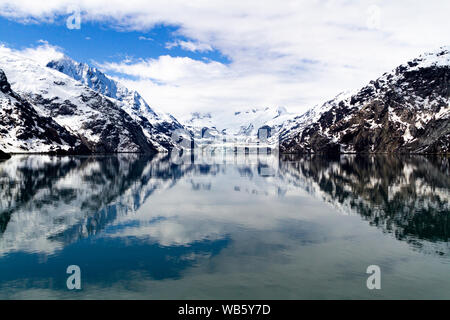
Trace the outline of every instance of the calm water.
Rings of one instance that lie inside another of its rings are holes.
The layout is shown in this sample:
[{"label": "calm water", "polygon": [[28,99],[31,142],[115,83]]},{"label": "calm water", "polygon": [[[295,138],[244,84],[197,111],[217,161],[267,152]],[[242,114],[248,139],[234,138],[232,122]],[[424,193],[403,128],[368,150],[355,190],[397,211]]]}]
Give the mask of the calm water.
[{"label": "calm water", "polygon": [[[343,156],[335,158],[312,157],[296,158],[256,155],[172,158],[166,155],[154,157],[129,154],[116,156],[86,157],[16,156],[0,164],[0,298],[55,298],[238,299],[295,299],[450,298],[450,163],[448,158]],[[81,269],[82,291],[69,291],[66,286],[66,267],[77,264]],[[367,290],[368,265],[378,265],[381,269],[381,290]]]}]

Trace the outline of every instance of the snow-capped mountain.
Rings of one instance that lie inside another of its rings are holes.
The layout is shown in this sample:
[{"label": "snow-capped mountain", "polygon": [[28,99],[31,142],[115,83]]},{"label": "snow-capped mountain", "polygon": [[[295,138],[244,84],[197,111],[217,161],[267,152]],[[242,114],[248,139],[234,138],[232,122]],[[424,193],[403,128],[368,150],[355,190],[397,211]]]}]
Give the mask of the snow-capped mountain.
[{"label": "snow-capped mountain", "polygon": [[259,129],[266,129],[268,133],[268,137],[272,137],[274,141],[282,124],[294,117],[291,113],[287,112],[285,108],[281,107],[273,108],[265,107],[267,108],[255,108],[239,111],[226,110],[214,113],[200,113],[198,112],[192,113],[190,118],[185,121],[185,127],[190,130],[196,140],[210,136],[223,137],[230,139],[238,138],[243,140],[255,138],[258,136]]},{"label": "snow-capped mountain", "polygon": [[450,153],[450,48],[442,48],[435,52],[423,55],[403,65],[373,81],[357,92],[342,94],[320,106],[313,108],[304,114],[285,124],[280,135],[280,152],[290,153],[387,152],[416,153]]},{"label": "snow-capped mountain", "polygon": [[47,67],[54,69],[65,74],[89,87],[95,91],[115,100],[116,103],[120,105],[122,109],[126,111],[132,119],[138,123],[149,140],[157,147],[159,151],[168,151],[176,147],[171,134],[176,130],[184,127],[172,116],[162,112],[157,112],[148,105],[148,104],[138,92],[127,88],[122,84],[103,73],[99,70],[84,63],[79,63],[67,57],[60,58],[62,59],[50,61],[47,65]]},{"label": "snow-capped mountain", "polygon": [[259,137],[260,129],[267,129],[270,144],[280,144],[280,151],[285,153],[392,152],[415,153],[450,153],[450,52],[448,47],[419,57],[382,76],[358,91],[342,94],[320,106],[314,107],[304,114],[297,117],[282,108],[269,108],[241,110],[224,110],[214,113],[193,113],[182,125],[172,116],[155,110],[135,91],[128,89],[119,82],[96,69],[65,57],[59,60],[51,61],[45,66],[8,49],[0,48],[0,84],[0,149],[5,152],[48,152],[77,153],[144,152],[169,151],[180,146],[178,135],[187,141],[186,147],[191,148],[191,134],[197,142],[214,138],[217,142],[227,141],[252,142]]},{"label": "snow-capped mountain", "polygon": [[[48,152],[62,150],[73,153],[85,153],[90,151],[83,144],[80,138],[61,126],[50,118],[40,115],[30,103],[13,91],[4,72],[0,68],[0,148],[12,152]],[[8,158],[2,151],[0,158]]]},{"label": "snow-capped mountain", "polygon": [[[8,80],[4,85],[2,100],[2,119],[0,123],[0,128],[3,135],[1,141],[1,148],[6,152],[45,152],[62,150],[68,151],[80,142],[91,152],[100,153],[125,152],[139,152],[152,153],[157,151],[156,147],[144,134],[141,127],[115,100],[103,95],[62,73],[47,67],[42,66],[33,60],[12,52],[3,48],[0,52],[0,67],[4,72]],[[10,84],[11,93],[6,89]]]}]

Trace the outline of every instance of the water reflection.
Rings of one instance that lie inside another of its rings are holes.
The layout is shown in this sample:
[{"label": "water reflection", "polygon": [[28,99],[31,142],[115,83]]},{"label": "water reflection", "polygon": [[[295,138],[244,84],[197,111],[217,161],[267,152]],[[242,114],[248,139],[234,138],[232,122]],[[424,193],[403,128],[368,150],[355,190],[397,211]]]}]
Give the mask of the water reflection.
[{"label": "water reflection", "polygon": [[441,157],[401,156],[353,156],[330,157],[316,156],[304,158],[297,158],[293,156],[283,156],[281,163],[281,172],[288,177],[289,183],[300,185],[311,193],[330,203],[343,213],[358,213],[372,225],[380,228],[386,232],[394,234],[398,240],[404,240],[419,248],[428,249],[429,242],[438,243],[431,248],[436,253],[442,255],[450,253],[449,247],[450,227],[450,191],[449,158]]},{"label": "water reflection", "polygon": [[[238,171],[240,185],[232,185],[233,191],[242,193],[266,195],[275,193],[281,198],[288,188],[299,188],[331,204],[343,214],[357,213],[373,225],[395,235],[396,239],[410,241],[423,240],[448,243],[450,226],[450,191],[449,159],[414,156],[342,156],[333,158],[320,156],[304,157],[282,156],[281,161],[271,156],[238,157],[231,155],[226,158],[212,158],[190,157],[175,164],[168,155],[153,157],[133,154],[117,156],[86,157],[16,156],[0,165],[0,232],[2,236],[0,243],[0,254],[18,250],[51,252],[81,238],[97,234],[110,224],[136,212],[155,191],[169,189],[187,174],[192,190],[206,192],[212,190],[212,178],[220,174],[225,175],[230,166]],[[195,179],[202,176],[208,179],[199,181]],[[152,223],[163,225],[163,221]]]},{"label": "water reflection", "polygon": [[[18,155],[0,164],[0,287],[40,287],[43,281],[53,289],[64,290],[64,274],[55,275],[67,265],[75,262],[89,271],[86,280],[101,287],[126,279],[182,279],[186,271],[201,267],[204,274],[215,273],[218,267],[213,258],[246,261],[241,267],[255,269],[255,262],[272,265],[291,262],[297,248],[336,244],[345,239],[360,237],[339,215],[357,215],[385,233],[379,232],[381,237],[393,237],[421,254],[426,253],[447,262],[449,256],[450,192],[449,159],[412,156],[342,156],[331,158],[318,156],[300,157],[259,154],[238,155],[231,153],[215,155],[166,155],[150,156],[131,154],[112,156],[82,157],[30,156]],[[306,257],[305,262],[296,262],[299,269],[316,260]],[[360,252],[345,253],[354,260],[363,259]],[[327,272],[334,272],[336,265]]]},{"label": "water reflection", "polygon": [[80,238],[96,234],[119,217],[136,211],[145,200],[158,188],[170,187],[184,172],[163,158],[154,158],[132,154],[112,157],[61,157],[39,156],[16,156],[0,165],[1,207],[0,205],[1,228],[0,255],[10,251],[37,251],[51,253],[57,249]]}]

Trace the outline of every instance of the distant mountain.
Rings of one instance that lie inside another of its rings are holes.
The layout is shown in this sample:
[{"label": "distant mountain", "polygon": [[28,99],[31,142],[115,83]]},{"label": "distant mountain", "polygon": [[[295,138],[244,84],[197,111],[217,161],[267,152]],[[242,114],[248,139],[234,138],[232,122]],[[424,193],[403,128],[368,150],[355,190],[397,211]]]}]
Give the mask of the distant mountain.
[{"label": "distant mountain", "polygon": [[54,69],[65,74],[89,87],[95,91],[114,100],[134,120],[140,125],[147,138],[157,147],[159,151],[168,151],[177,147],[172,138],[172,134],[175,130],[184,128],[173,116],[160,112],[155,112],[137,91],[131,90],[127,88],[122,84],[103,73],[99,70],[84,63],[79,63],[67,57],[63,57],[62,59],[50,61],[47,65],[47,67]]},{"label": "distant mountain", "polygon": [[313,108],[304,114],[284,124],[280,138],[280,151],[286,153],[367,153],[374,152],[423,153],[450,153],[450,53],[447,47],[436,52],[423,55],[403,65],[373,81],[357,92],[342,94],[320,106]]},{"label": "distant mountain", "polygon": [[202,113],[196,112],[191,114],[191,117],[184,122],[185,126],[194,136],[197,140],[202,137],[215,136],[221,136],[230,139],[238,138],[244,140],[247,138],[256,138],[260,129],[266,129],[269,137],[275,137],[280,129],[283,123],[294,117],[291,113],[287,112],[285,108],[281,107],[267,107],[265,108],[259,108],[245,109],[238,111],[225,110],[214,113]]},{"label": "distant mountain", "polygon": [[68,151],[80,145],[95,153],[134,152],[154,153],[158,149],[144,133],[141,126],[127,113],[117,101],[101,94],[60,72],[40,65],[32,60],[5,50],[0,50],[0,65],[9,80],[3,80],[2,95],[2,117],[0,121],[0,131],[2,135],[0,147],[4,152],[33,152]]}]

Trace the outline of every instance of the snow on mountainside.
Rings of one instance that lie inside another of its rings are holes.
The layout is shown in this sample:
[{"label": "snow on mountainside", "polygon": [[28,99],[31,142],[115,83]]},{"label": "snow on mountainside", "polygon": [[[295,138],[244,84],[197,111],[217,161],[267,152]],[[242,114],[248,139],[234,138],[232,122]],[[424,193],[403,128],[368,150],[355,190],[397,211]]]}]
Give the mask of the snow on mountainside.
[{"label": "snow on mountainside", "polygon": [[293,115],[287,112],[283,107],[272,108],[267,107],[262,109],[255,108],[241,111],[232,111],[230,110],[220,111],[214,114],[210,113],[192,113],[190,119],[185,121],[185,125],[197,138],[205,134],[205,130],[208,129],[208,133],[222,136],[247,138],[245,137],[257,137],[259,129],[265,128],[269,131],[269,135],[275,137],[281,127],[281,125],[293,117]]},{"label": "snow on mountainside", "polygon": [[427,153],[450,153],[450,47],[420,56],[373,81],[359,91],[342,94],[320,106],[316,106],[299,117],[289,113],[283,108],[268,108],[231,111],[226,109],[215,113],[193,113],[182,125],[170,115],[153,110],[141,96],[100,71],[85,64],[76,62],[67,57],[51,62],[44,66],[9,49],[0,47],[0,87],[0,152],[68,152],[79,153],[144,152],[167,151],[180,148],[180,137],[174,142],[173,135],[182,136],[188,142],[185,147],[190,148],[192,134],[197,141],[209,141],[211,137],[217,142],[253,143],[258,138],[260,129],[267,129],[270,145],[280,142],[280,151],[286,153],[363,153],[374,152]]},{"label": "snow on mountainside", "polygon": [[[7,139],[2,137],[2,147],[5,152],[46,152],[51,150],[50,144],[58,149],[67,150],[75,143],[63,138],[60,144],[58,139],[51,137],[41,138],[37,133],[43,130],[47,132],[52,130],[26,120],[26,116],[35,113],[41,118],[49,121],[49,126],[55,128],[55,136],[67,135],[63,130],[68,132],[79,140],[91,151],[97,153],[126,152],[155,152],[156,148],[147,138],[140,127],[114,100],[104,96],[75,80],[55,70],[41,66],[32,60],[12,52],[8,49],[0,48],[0,68],[4,70],[12,89],[20,98],[18,103],[11,101],[15,109],[11,111],[6,111],[2,107],[2,113],[9,113],[9,118],[4,116],[0,125],[3,130],[8,131]],[[23,131],[31,134],[19,136],[16,134],[21,129],[15,129],[15,134],[9,127],[17,127],[23,126]],[[28,132],[36,127],[35,133]],[[58,143],[56,147],[52,142]],[[25,111],[25,105],[29,110]]]},{"label": "snow on mountainside", "polygon": [[72,134],[67,130],[59,125],[50,118],[39,115],[32,105],[12,90],[10,85],[4,72],[0,68],[0,149],[6,150],[10,152],[24,152],[28,151],[39,152],[48,152],[60,150],[73,153],[85,153],[89,151],[83,145],[80,138]]},{"label": "snow on mountainside", "polygon": [[157,146],[159,151],[167,151],[176,147],[172,139],[172,131],[183,128],[181,124],[172,116],[161,112],[155,112],[147,103],[137,91],[130,90],[120,83],[97,69],[90,66],[84,63],[79,63],[67,57],[64,57],[58,60],[50,61],[47,65],[47,67],[54,69],[65,74],[89,87],[97,92],[113,99],[142,127],[143,131],[153,144]]},{"label": "snow on mountainside", "polygon": [[286,153],[393,152],[416,153],[450,153],[450,48],[442,48],[435,52],[424,55],[399,67],[367,85],[358,92],[341,95],[319,107],[314,108],[284,125],[280,135],[281,151]]}]

